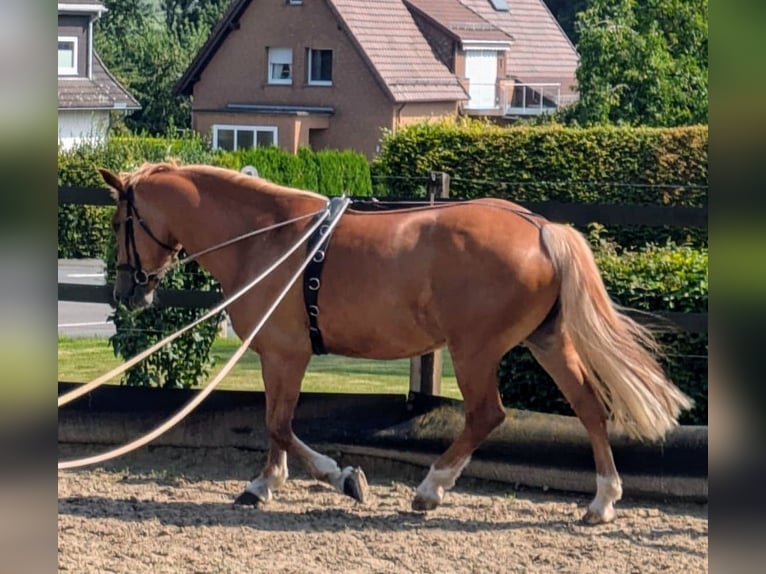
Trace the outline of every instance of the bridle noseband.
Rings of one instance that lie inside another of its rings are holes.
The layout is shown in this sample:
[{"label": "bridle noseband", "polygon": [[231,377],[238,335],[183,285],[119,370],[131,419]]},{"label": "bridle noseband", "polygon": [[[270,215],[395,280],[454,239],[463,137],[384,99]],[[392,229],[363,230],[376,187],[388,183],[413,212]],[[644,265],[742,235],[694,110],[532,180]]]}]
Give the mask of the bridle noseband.
[{"label": "bridle noseband", "polygon": [[[154,240],[160,246],[174,254],[179,250],[158,239],[141,217],[134,203],[134,189],[129,185],[125,192],[120,194],[118,200],[120,202],[126,202],[127,215],[124,221],[124,234],[125,246],[128,262],[117,265],[117,270],[132,272],[134,284],[142,286],[147,285],[150,281],[158,280],[159,272],[148,273],[142,269],[140,257],[136,247],[134,226],[132,222],[137,221],[150,238]],[[132,253],[133,264],[130,262]]]}]

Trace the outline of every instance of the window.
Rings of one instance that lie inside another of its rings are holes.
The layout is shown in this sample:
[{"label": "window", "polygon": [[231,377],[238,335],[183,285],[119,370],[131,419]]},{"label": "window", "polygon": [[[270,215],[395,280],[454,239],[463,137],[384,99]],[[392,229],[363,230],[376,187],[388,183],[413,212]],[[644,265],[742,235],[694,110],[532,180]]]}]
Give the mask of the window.
[{"label": "window", "polygon": [[312,85],[332,85],[332,50],[324,50],[308,49],[308,83]]},{"label": "window", "polygon": [[268,83],[273,84],[292,84],[292,49],[288,48],[268,48]]},{"label": "window", "polygon": [[245,149],[255,147],[264,147],[277,145],[277,128],[264,126],[244,126],[222,125],[213,125],[213,149],[222,149],[231,151],[239,149]]},{"label": "window", "polygon": [[466,105],[466,109],[494,109],[496,105],[497,61],[499,51],[480,49],[471,49],[465,51],[465,75],[469,82],[469,100]]},{"label": "window", "polygon": [[77,37],[58,37],[58,75],[77,75]]},{"label": "window", "polygon": [[301,5],[303,4],[303,0],[288,0],[288,4],[293,5]]}]

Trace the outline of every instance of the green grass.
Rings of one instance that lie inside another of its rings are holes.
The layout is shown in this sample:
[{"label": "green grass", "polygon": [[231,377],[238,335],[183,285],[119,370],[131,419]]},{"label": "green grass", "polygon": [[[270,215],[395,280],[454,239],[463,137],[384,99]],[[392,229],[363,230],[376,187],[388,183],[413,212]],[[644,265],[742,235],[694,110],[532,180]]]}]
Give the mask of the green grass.
[{"label": "green grass", "polygon": [[[409,388],[409,360],[381,361],[361,359],[352,359],[331,355],[313,356],[301,389],[311,392],[406,394]],[[107,339],[103,338],[58,338],[58,381],[87,382],[101,375],[123,362],[114,356]],[[263,390],[259,358],[254,352],[248,350],[217,388],[233,390]],[[211,352],[216,361],[210,379],[232,355],[241,342],[236,338],[217,338]],[[441,396],[460,398],[451,362],[448,353],[444,353],[444,359]],[[112,383],[119,383],[119,376]]]}]

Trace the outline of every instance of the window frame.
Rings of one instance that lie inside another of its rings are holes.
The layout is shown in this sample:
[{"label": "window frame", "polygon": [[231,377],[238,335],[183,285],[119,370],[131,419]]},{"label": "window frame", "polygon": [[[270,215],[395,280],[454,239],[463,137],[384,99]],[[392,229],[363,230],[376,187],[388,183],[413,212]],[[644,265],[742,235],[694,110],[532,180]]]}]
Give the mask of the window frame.
[{"label": "window frame", "polygon": [[238,138],[237,131],[248,131],[252,132],[253,138],[253,148],[260,147],[257,145],[258,137],[258,132],[269,132],[273,134],[273,145],[278,146],[278,126],[251,125],[229,124],[214,124],[211,126],[213,142],[212,143],[213,149],[221,149],[218,144],[219,136],[219,130],[234,130],[234,145],[233,150],[243,149],[238,147],[237,142]]},{"label": "window frame", "polygon": [[[325,49],[307,48],[307,84],[311,86],[333,86],[332,73],[332,66],[334,51],[330,49]],[[330,80],[312,80],[313,58],[312,54],[315,52],[329,52],[331,56],[330,65]]]},{"label": "window frame", "polygon": [[[293,85],[294,58],[293,49],[288,47],[267,47],[267,80],[269,85]],[[290,77],[288,78],[282,78],[274,77],[273,72],[273,65],[285,65],[285,62],[274,61],[273,56],[277,55],[277,51],[284,53],[289,51],[290,57],[289,65]]]},{"label": "window frame", "polygon": [[64,67],[58,66],[58,76],[78,76],[78,52],[79,38],[76,36],[58,36],[57,44],[64,42],[72,42],[72,57],[73,67]]}]

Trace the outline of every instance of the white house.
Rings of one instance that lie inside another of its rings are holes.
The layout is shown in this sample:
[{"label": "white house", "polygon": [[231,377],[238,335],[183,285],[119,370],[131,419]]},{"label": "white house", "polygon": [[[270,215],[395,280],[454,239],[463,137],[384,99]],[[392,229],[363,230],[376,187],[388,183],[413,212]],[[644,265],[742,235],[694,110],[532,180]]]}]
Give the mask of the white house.
[{"label": "white house", "polygon": [[102,140],[107,136],[111,114],[114,110],[124,113],[141,108],[137,101],[109,72],[93,49],[93,24],[106,10],[99,0],[77,0],[70,2],[58,2],[58,140],[61,148],[69,148],[82,141],[93,141]]}]

